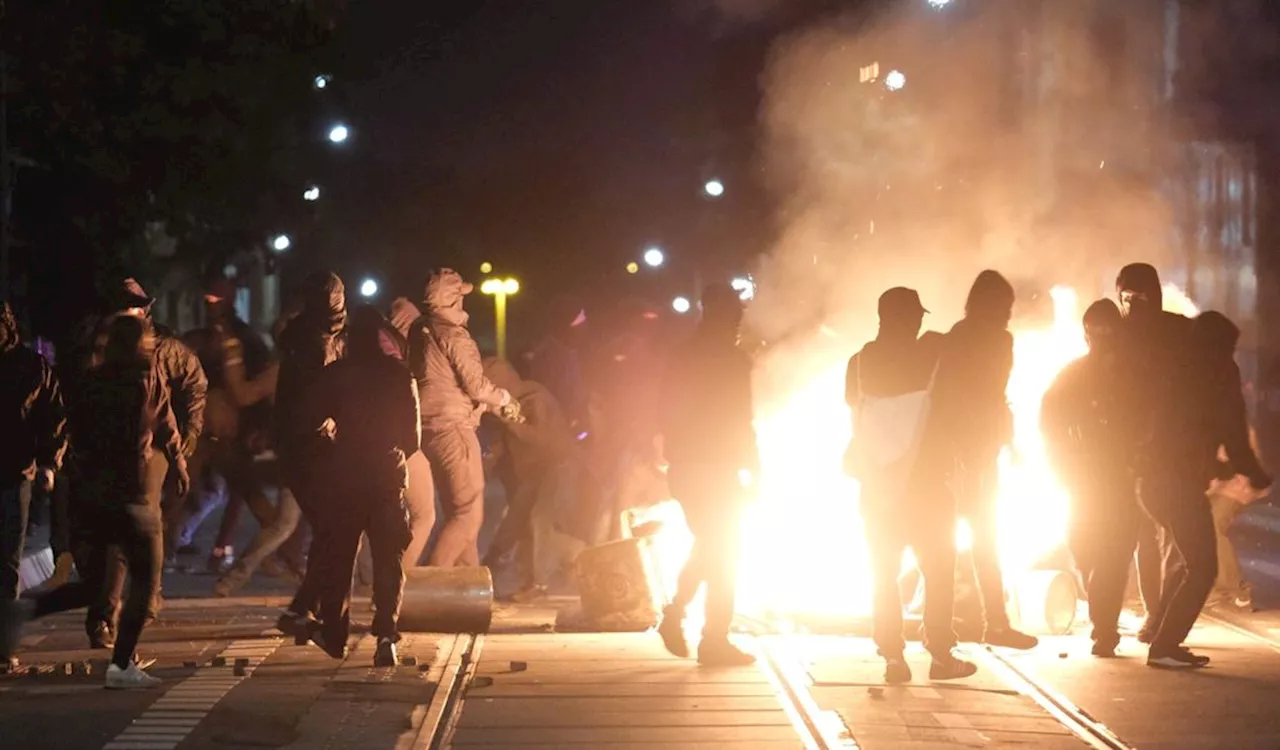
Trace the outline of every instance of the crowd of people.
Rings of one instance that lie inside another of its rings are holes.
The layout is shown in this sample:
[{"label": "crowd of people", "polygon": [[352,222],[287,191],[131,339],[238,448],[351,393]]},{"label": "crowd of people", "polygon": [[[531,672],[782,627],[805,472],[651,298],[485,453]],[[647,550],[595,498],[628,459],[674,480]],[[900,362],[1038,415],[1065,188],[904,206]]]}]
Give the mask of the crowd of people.
[{"label": "crowd of people", "polygon": [[[86,607],[85,629],[92,647],[113,649],[106,686],[129,689],[157,684],[137,655],[138,638],[161,608],[161,571],[195,552],[196,531],[217,507],[224,512],[207,564],[218,576],[213,593],[228,597],[259,571],[293,580],[297,594],[276,623],[281,631],[341,659],[347,653],[353,580],[373,592],[374,665],[394,665],[406,565],[515,567],[517,601],[538,598],[568,555],[546,564],[549,529],[588,545],[620,536],[621,510],[677,498],[695,542],[657,631],[672,654],[689,657],[685,611],[705,585],[707,615],[696,657],[707,665],[745,665],[753,658],[730,642],[739,520],[758,479],[750,358],[738,344],[744,303],[727,283],[704,289],[697,331],[665,353],[648,312],[624,310],[622,334],[583,345],[584,312],[575,305],[556,304],[544,337],[514,362],[482,357],[462,302],[474,288],[452,269],[431,272],[419,305],[397,298],[386,314],[369,305],[348,309],[344,284],[333,272],[309,275],[271,333],[274,347],[235,314],[233,284],[219,279],[205,292],[206,326],[180,339],[151,318],[152,301],[134,280],[124,282],[109,313],[86,322],[79,343],[53,364],[21,343],[11,309],[0,309],[0,543],[0,668],[13,669],[22,623],[56,612]],[[1069,547],[1087,593],[1096,656],[1114,656],[1129,565],[1136,554],[1147,618],[1140,634],[1153,667],[1186,668],[1208,663],[1182,646],[1218,575],[1218,539],[1207,491],[1212,479],[1264,491],[1270,484],[1251,443],[1234,351],[1239,333],[1227,318],[1209,311],[1191,319],[1162,311],[1160,279],[1153,267],[1135,263],[1119,273],[1116,303],[1099,300],[1083,316],[1089,354],[1064,369],[1043,399],[1042,428],[1051,461],[1073,498]],[[915,290],[890,288],[879,299],[880,332],[849,363],[845,395],[856,422],[844,469],[858,480],[874,583],[874,637],[891,684],[909,681],[898,570],[905,548],[913,549],[925,587],[923,630],[933,680],[966,677],[977,669],[955,653],[955,531],[960,518],[969,523],[986,643],[1025,650],[1038,644],[1009,621],[996,537],[997,460],[1014,435],[1005,392],[1013,363],[1013,287],[996,271],[984,271],[970,289],[963,318],[945,334],[921,331],[926,310]],[[18,578],[33,488],[52,500],[54,577],[20,598]],[[504,487],[507,511],[483,557],[479,545],[488,478]],[[246,507],[260,526],[248,548],[237,556],[233,536]]]}]

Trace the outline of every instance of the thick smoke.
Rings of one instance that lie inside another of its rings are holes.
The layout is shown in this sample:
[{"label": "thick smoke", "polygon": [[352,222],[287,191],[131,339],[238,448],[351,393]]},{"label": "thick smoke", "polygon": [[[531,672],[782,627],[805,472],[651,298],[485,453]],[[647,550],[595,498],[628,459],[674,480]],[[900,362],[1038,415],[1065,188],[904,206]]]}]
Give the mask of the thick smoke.
[{"label": "thick smoke", "polygon": [[[762,159],[781,208],[778,243],[760,264],[760,288],[748,322],[776,354],[763,362],[764,394],[774,376],[793,383],[797,372],[830,369],[875,334],[875,298],[890,286],[916,287],[932,312],[925,325],[945,331],[959,317],[969,283],[983,267],[1002,270],[1020,290],[1019,315],[1033,317],[1046,313],[1049,287],[1064,283],[1078,286],[1084,299],[1104,293],[1125,261],[1164,261],[1173,234],[1172,213],[1159,189],[1164,169],[1176,155],[1156,116],[1164,86],[1162,2],[1119,3],[1113,12],[1104,0],[1069,3],[992,2],[962,4],[937,12],[924,0],[896,3],[894,13],[856,27],[839,17],[778,40],[762,78]],[[885,87],[891,69],[906,75],[901,91]]]}]

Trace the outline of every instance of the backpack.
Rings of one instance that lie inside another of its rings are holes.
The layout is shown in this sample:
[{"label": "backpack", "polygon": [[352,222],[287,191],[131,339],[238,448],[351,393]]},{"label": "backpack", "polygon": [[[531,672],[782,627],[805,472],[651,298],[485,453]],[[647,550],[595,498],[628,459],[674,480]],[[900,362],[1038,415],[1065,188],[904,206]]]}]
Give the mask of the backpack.
[{"label": "backpack", "polygon": [[844,456],[844,472],[865,486],[869,484],[892,491],[905,489],[918,452],[931,404],[931,397],[937,373],[936,365],[925,389],[890,397],[868,396],[861,387],[861,356],[857,362],[858,395],[853,414],[853,436]]}]

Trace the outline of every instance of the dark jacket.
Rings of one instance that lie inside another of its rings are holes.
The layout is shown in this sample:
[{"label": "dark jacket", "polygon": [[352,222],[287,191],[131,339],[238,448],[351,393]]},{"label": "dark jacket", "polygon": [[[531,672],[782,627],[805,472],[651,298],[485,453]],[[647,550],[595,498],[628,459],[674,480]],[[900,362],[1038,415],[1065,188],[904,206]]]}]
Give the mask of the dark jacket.
[{"label": "dark jacket", "polygon": [[1262,475],[1262,467],[1249,438],[1249,428],[1239,369],[1233,357],[1240,335],[1239,330],[1228,318],[1214,311],[1205,311],[1193,321],[1192,334],[1196,350],[1202,359],[1204,400],[1203,408],[1197,416],[1200,432],[1203,436],[1198,453],[1208,462],[1211,456],[1216,456],[1218,447],[1224,447],[1233,473],[1254,477]]},{"label": "dark jacket", "polygon": [[663,450],[672,472],[686,470],[736,474],[739,469],[757,470],[759,462],[753,422],[752,365],[750,358],[736,346],[720,340],[712,340],[700,332],[671,353],[660,392],[657,422],[663,438]]},{"label": "dark jacket", "polygon": [[1006,391],[1013,364],[1013,338],[1007,330],[979,326],[968,320],[961,320],[949,332],[942,343],[925,440],[931,445],[937,440],[960,466],[970,471],[982,471],[993,467],[1002,447],[1012,440],[1012,416],[1007,402]]},{"label": "dark jacket", "polygon": [[66,418],[58,380],[50,366],[43,357],[21,345],[16,320],[7,302],[0,302],[0,486],[7,486],[34,478],[37,467],[60,468],[67,445]]},{"label": "dark jacket", "polygon": [[1133,485],[1133,449],[1135,434],[1124,373],[1115,361],[1110,362],[1099,354],[1091,353],[1070,363],[1060,372],[1044,395],[1041,406],[1040,426],[1049,460],[1059,478],[1078,501]]},{"label": "dark jacket", "polygon": [[279,338],[278,347],[280,366],[274,414],[276,447],[284,470],[294,477],[312,460],[322,460],[327,451],[327,443],[318,436],[300,409],[302,398],[314,384],[326,366],[342,358],[345,352],[343,333],[346,319],[345,291],[339,278],[332,274],[316,275],[308,280],[308,289],[304,291],[303,311],[286,325]]},{"label": "dark jacket", "polygon": [[1203,452],[1202,437],[1196,435],[1201,418],[1197,404],[1204,404],[1202,377],[1204,358],[1196,354],[1193,336],[1193,321],[1184,316],[1162,311],[1148,320],[1127,319],[1121,331],[1123,366],[1133,377],[1132,404],[1136,433],[1136,471],[1142,476],[1164,473],[1173,468],[1184,468],[1195,475],[1201,472],[1195,461],[1186,463]]},{"label": "dark jacket", "polygon": [[[104,364],[86,373],[69,401],[71,420],[74,430],[72,445],[79,478],[95,490],[84,495],[93,503],[147,504],[148,500],[147,465],[155,449],[161,450],[172,464],[183,460],[181,439],[167,389],[156,367]],[[152,502],[159,500],[152,487]]]},{"label": "dark jacket", "polygon": [[536,382],[522,379],[508,362],[495,358],[485,360],[485,372],[494,384],[507,390],[520,405],[523,422],[502,421],[504,436],[503,443],[511,460],[513,472],[518,480],[527,481],[547,470],[562,463],[571,456],[574,444],[568,420],[558,401],[547,388]]},{"label": "dark jacket", "polygon": [[860,393],[868,396],[886,398],[924,390],[928,387],[936,369],[943,337],[937,332],[926,332],[922,337],[899,344],[879,339],[869,342],[860,352],[850,359],[846,374],[846,401],[850,407],[857,407]]},{"label": "dark jacket", "polygon": [[407,487],[406,458],[420,449],[421,434],[417,390],[412,378],[402,364],[393,357],[377,352],[351,352],[321,372],[307,397],[304,420],[315,434],[326,419],[332,419],[336,425],[330,468],[335,482],[347,489],[376,493],[394,493]]},{"label": "dark jacket", "polygon": [[[220,331],[208,327],[190,332],[184,338],[184,343],[196,353],[206,377],[209,390],[219,389],[225,392],[229,390],[226,373],[227,353],[232,350],[231,344],[239,342],[238,351],[243,360],[245,380],[252,380],[262,375],[271,363],[271,351],[262,336],[244,321],[232,316],[225,329]],[[271,404],[268,399],[238,409],[237,421],[239,436],[243,438],[268,429],[271,424]]]}]

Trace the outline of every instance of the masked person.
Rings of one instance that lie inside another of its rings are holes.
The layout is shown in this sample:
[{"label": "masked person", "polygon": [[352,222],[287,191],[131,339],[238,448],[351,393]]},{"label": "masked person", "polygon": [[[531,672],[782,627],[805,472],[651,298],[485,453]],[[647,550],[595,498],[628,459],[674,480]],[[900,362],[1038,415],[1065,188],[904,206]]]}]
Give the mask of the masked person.
[{"label": "masked person", "polygon": [[550,530],[542,520],[556,506],[558,494],[566,485],[574,444],[568,421],[558,402],[544,386],[531,380],[524,380],[506,360],[491,358],[485,361],[485,371],[492,382],[508,391],[520,404],[521,420],[503,420],[499,451],[510,469],[503,481],[507,496],[507,510],[485,555],[484,564],[495,571],[510,552],[516,550],[520,587],[512,598],[516,601],[530,601],[546,593],[547,589],[541,558]]},{"label": "masked person", "polygon": [[315,539],[309,573],[314,574],[319,590],[321,624],[309,624],[311,639],[336,658],[343,658],[350,629],[349,606],[352,576],[361,535],[367,535],[373,562],[373,634],[378,640],[374,658],[374,666],[396,666],[397,620],[404,582],[402,555],[411,537],[403,494],[408,480],[407,457],[419,450],[420,428],[417,387],[405,367],[382,351],[379,337],[381,316],[354,315],[348,328],[346,356],[323,370],[302,404],[304,422],[332,436],[331,464],[327,467],[330,501],[316,507],[311,514]]},{"label": "masked person", "polygon": [[[345,352],[345,328],[347,317],[344,285],[336,274],[327,271],[309,274],[299,291],[296,311],[291,310],[278,334],[279,373],[274,413],[274,437],[278,456],[281,482],[290,490],[305,518],[322,511],[324,504],[331,501],[327,488],[331,478],[327,470],[333,460],[333,445],[316,431],[301,408],[301,399],[315,383],[326,367],[341,359]],[[313,614],[318,610],[319,583],[309,566],[302,583],[288,608],[276,622],[280,630],[299,639],[307,638]],[[309,558],[317,551],[317,541],[313,536]]]},{"label": "masked person", "polygon": [[1215,461],[1219,446],[1225,445],[1231,462],[1237,463],[1257,490],[1270,485],[1270,479],[1260,467],[1249,462],[1246,431],[1244,448],[1231,449],[1240,438],[1231,431],[1232,406],[1238,399],[1240,425],[1244,421],[1238,369],[1197,345],[1194,321],[1162,310],[1163,297],[1158,272],[1149,264],[1129,264],[1117,276],[1117,291],[1125,317],[1125,364],[1137,380],[1132,404],[1137,420],[1137,473],[1139,498],[1144,509],[1162,530],[1164,553],[1162,594],[1139,637],[1149,639],[1148,666],[1175,669],[1202,667],[1210,661],[1182,646],[1202,609],[1218,572],[1213,519],[1205,492],[1216,471]]},{"label": "masked person", "polygon": [[[147,688],[161,683],[135,665],[135,650],[144,626],[156,617],[163,556],[161,496],[167,473],[171,473],[179,496],[188,490],[189,479],[179,431],[160,372],[153,366],[155,339],[147,321],[137,316],[120,316],[109,322],[100,364],[87,374],[69,399],[71,423],[75,428],[73,447],[78,483],[74,499],[72,539],[80,578],[35,599],[33,618],[90,605],[103,587],[109,560],[124,559],[129,581],[129,595],[121,613],[111,663],[106,672],[106,687],[118,689]],[[150,461],[150,453],[159,450],[165,454],[165,463]]]},{"label": "masked person", "polygon": [[[879,652],[886,662],[885,681],[893,685],[908,682],[913,677],[904,656],[903,607],[898,580],[904,549],[911,546],[920,566],[925,585],[924,642],[932,657],[930,679],[953,679],[975,675],[976,666],[953,655],[956,637],[953,627],[956,511],[954,499],[945,486],[944,473],[931,456],[920,455],[928,407],[928,394],[934,382],[942,337],[935,332],[919,336],[925,310],[916,291],[898,286],[885,292],[878,300],[879,335],[850,360],[846,380],[846,400],[855,413],[855,435],[846,458],[846,470],[861,481],[861,505],[874,582],[874,637]],[[888,434],[909,435],[909,440],[893,443]]]},{"label": "masked person", "polygon": [[676,595],[664,612],[658,631],[670,653],[681,658],[689,656],[683,622],[686,610],[704,583],[707,588],[705,625],[698,651],[698,662],[713,666],[739,666],[751,664],[755,658],[732,644],[728,636],[734,613],[741,516],[749,496],[747,485],[753,484],[759,463],[754,430],[750,358],[737,347],[743,310],[738,294],[727,283],[708,286],[702,297],[703,316],[696,333],[672,353],[661,387],[657,417],[672,496],[679,501],[694,539],[689,559],[680,574]]},{"label": "masked person", "polygon": [[422,426],[422,448],[432,468],[444,518],[435,547],[429,555],[428,565],[443,567],[471,567],[479,565],[478,538],[483,521],[484,491],[484,472],[477,430],[481,413],[487,410],[517,415],[519,407],[507,391],[494,385],[484,374],[478,347],[466,328],[469,315],[463,310],[463,300],[474,288],[452,269],[441,269],[432,273],[425,287],[425,314],[411,327],[409,339],[409,366],[419,389]]},{"label": "masked person", "polygon": [[[53,489],[55,474],[61,467],[67,443],[65,410],[58,380],[49,364],[41,355],[21,344],[16,318],[8,302],[0,300],[0,622],[19,595],[20,571],[26,538],[32,481],[47,492]],[[18,665],[10,644],[0,643],[0,672],[10,671]]]},{"label": "masked person", "polygon": [[[203,428],[208,382],[197,355],[167,327],[157,324],[150,315],[155,299],[148,296],[136,280],[130,278],[124,280],[115,300],[116,312],[97,326],[91,364],[95,364],[102,359],[108,331],[115,318],[123,316],[144,320],[154,337],[153,365],[169,395],[172,410],[177,421],[181,449],[185,462],[196,452]],[[87,626],[91,645],[96,648],[109,648],[113,643],[115,624],[120,615],[124,587],[127,576],[127,562],[122,555],[111,553],[109,560],[102,597],[96,605],[90,608]],[[166,475],[167,453],[159,446],[148,454],[150,461],[157,464],[150,470],[162,477]],[[70,424],[72,439],[86,426],[76,424],[74,416]],[[76,492],[73,478],[71,492]]]},{"label": "masked person", "polygon": [[957,487],[959,515],[968,520],[972,533],[973,566],[981,596],[985,628],[983,639],[987,644],[1022,649],[1034,648],[1039,640],[1012,628],[1009,620],[998,553],[997,497],[999,481],[998,460],[1001,450],[1012,441],[1012,416],[1005,394],[1013,363],[1013,339],[1008,329],[1015,299],[1013,286],[997,271],[988,270],[981,272],[972,285],[966,301],[964,318],[951,329],[943,343],[929,423],[949,445],[954,483]]},{"label": "masked person", "polygon": [[1135,430],[1126,409],[1131,394],[1126,389],[1128,374],[1121,367],[1119,336],[1122,321],[1119,309],[1108,299],[1091,304],[1082,321],[1090,353],[1063,368],[1043,397],[1041,411],[1041,429],[1051,463],[1073,500],[1068,542],[1077,569],[1084,582],[1092,625],[1093,655],[1112,658],[1120,641],[1118,629],[1130,564],[1135,552],[1142,512],[1133,493],[1132,448]]}]

